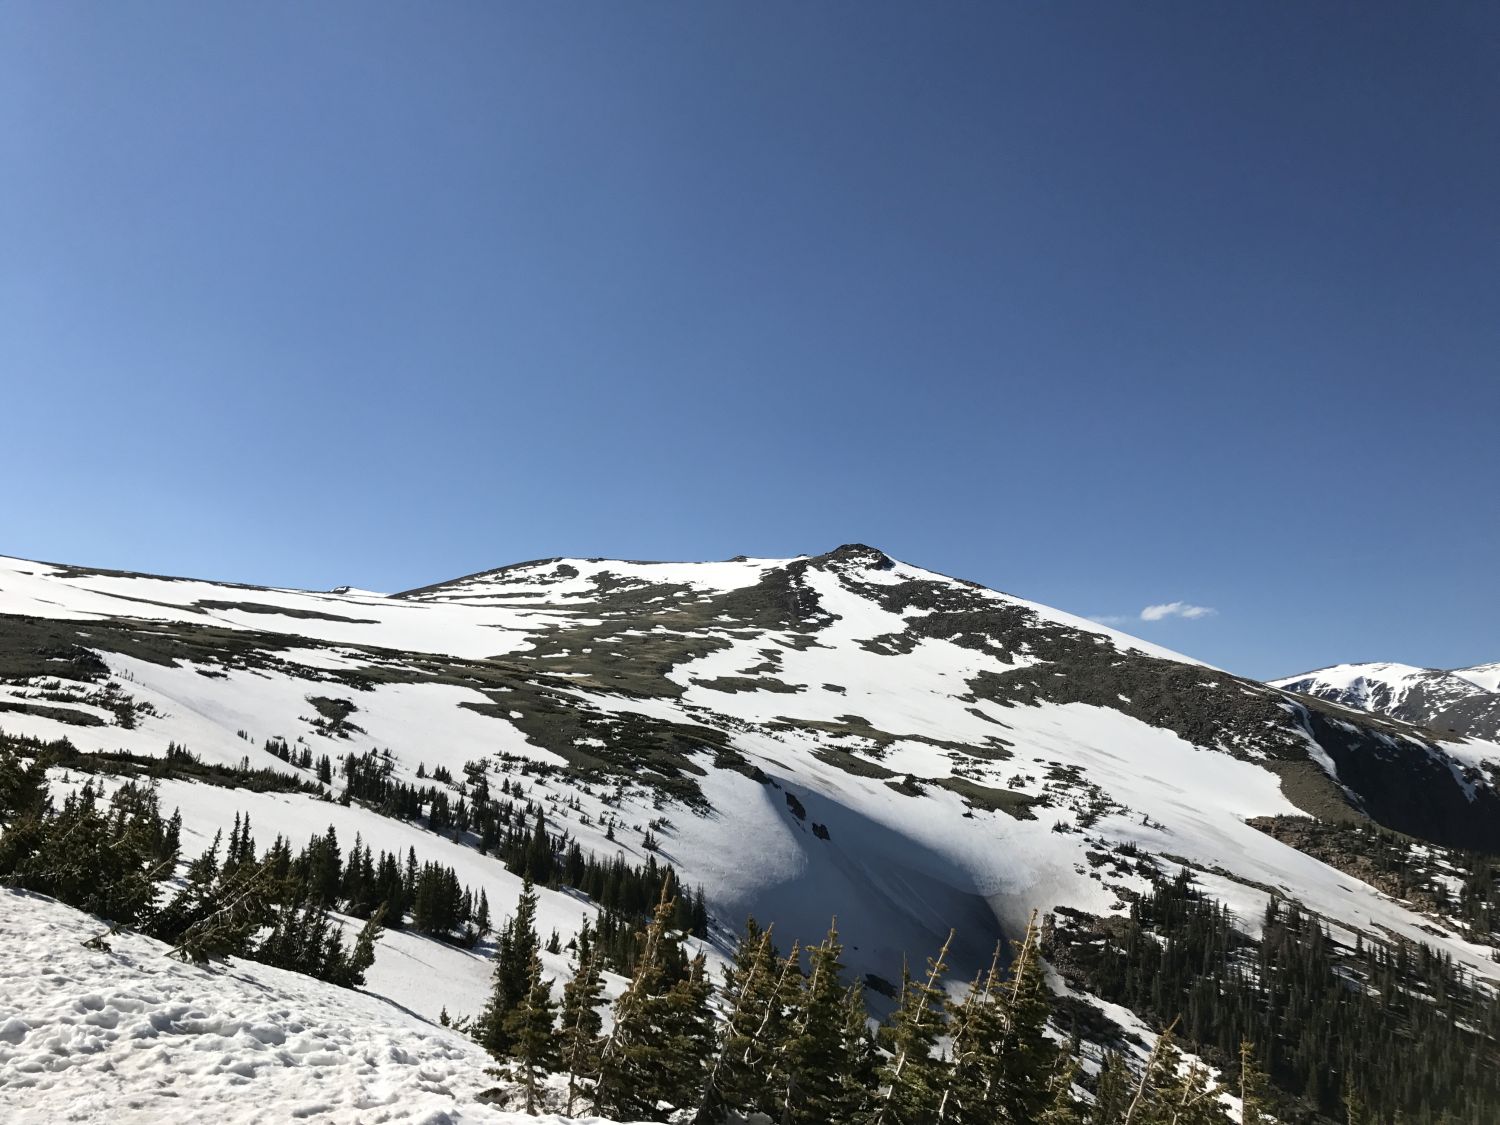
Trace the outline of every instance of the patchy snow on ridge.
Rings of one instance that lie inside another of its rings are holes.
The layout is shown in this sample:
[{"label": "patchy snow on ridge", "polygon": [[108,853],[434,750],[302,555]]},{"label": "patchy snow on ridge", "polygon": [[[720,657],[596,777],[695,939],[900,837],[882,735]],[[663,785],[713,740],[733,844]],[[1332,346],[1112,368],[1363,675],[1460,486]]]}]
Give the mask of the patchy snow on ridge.
[{"label": "patchy snow on ridge", "polygon": [[0,556],[0,614],[76,620],[122,618],[274,633],[336,644],[350,644],[478,659],[513,651],[526,643],[531,632],[570,618],[541,608],[423,604],[355,591],[317,592],[252,587],[195,580],[99,572]]},{"label": "patchy snow on ridge", "polygon": [[596,559],[557,558],[484,572],[397,596],[421,603],[507,604],[519,599],[587,599],[600,593],[600,581],[610,579],[645,585],[683,585],[698,593],[723,593],[756,584],[768,571],[785,566],[794,559],[740,559],[704,562],[648,562]]}]

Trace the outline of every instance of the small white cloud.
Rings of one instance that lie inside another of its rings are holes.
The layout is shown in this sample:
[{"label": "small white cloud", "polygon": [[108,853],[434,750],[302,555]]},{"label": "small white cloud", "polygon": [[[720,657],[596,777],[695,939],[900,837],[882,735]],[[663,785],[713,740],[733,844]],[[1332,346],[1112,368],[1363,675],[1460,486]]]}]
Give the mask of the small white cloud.
[{"label": "small white cloud", "polygon": [[1104,625],[1110,626],[1125,625],[1137,619],[1127,615],[1098,615],[1088,618],[1093,622]]},{"label": "small white cloud", "polygon": [[1216,615],[1216,610],[1210,607],[1193,605],[1179,601],[1147,606],[1140,613],[1140,620],[1150,622],[1159,621],[1169,617],[1179,617],[1190,620]]}]

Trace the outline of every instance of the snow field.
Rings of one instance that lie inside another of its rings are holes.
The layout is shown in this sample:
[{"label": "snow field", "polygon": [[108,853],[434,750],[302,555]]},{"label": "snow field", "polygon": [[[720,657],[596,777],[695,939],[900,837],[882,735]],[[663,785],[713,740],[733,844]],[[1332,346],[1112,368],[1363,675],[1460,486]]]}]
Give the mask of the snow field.
[{"label": "snow field", "polygon": [[[16,1122],[65,1121],[225,1125],[306,1120],[342,1125],[394,1122],[419,1125],[560,1125],[576,1119],[502,1112],[474,1100],[495,1082],[483,1073],[491,1061],[477,1045],[378,998],[261,965],[237,961],[201,967],[172,960],[161,943],[133,934],[112,935],[108,952],[86,950],[80,943],[105,929],[98,920],[47,898],[0,890],[0,1059],[0,1119]],[[579,1118],[576,1125],[609,1125],[599,1119]]]}]

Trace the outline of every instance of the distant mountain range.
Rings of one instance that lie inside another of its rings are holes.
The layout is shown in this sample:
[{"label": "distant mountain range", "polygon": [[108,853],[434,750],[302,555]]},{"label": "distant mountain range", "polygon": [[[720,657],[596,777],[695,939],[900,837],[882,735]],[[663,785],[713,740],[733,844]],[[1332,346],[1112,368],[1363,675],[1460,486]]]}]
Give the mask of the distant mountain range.
[{"label": "distant mountain range", "polygon": [[1500,741],[1500,662],[1452,670],[1423,668],[1397,663],[1361,663],[1338,665],[1272,681],[1274,686],[1370,712],[1391,716],[1443,735]]}]

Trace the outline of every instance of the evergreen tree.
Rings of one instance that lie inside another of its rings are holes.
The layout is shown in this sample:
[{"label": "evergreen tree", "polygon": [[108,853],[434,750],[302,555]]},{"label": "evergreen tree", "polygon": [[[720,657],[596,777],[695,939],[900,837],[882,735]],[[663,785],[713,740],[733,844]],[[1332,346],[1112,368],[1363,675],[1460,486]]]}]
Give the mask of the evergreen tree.
[{"label": "evergreen tree", "polygon": [[505,1030],[513,1069],[518,1072],[525,1092],[525,1112],[534,1115],[536,1111],[537,1080],[558,1066],[558,1044],[554,1027],[555,1007],[550,994],[550,983],[542,978],[542,966],[539,954],[533,951],[528,962],[524,995],[504,1015]]},{"label": "evergreen tree", "polygon": [[1165,1062],[1153,1080],[1154,1086],[1144,1112],[1136,1118],[1140,1125],[1229,1125],[1229,1120],[1210,1082],[1206,1068],[1196,1062],[1184,1069],[1174,1052],[1168,1052]]},{"label": "evergreen tree", "polygon": [[1095,1085],[1092,1119],[1094,1125],[1123,1125],[1127,1111],[1132,1099],[1132,1078],[1128,1066],[1117,1052],[1111,1051],[1106,1054]]},{"label": "evergreen tree", "polygon": [[962,1002],[952,1009],[949,1022],[951,1034],[950,1063],[947,1085],[937,1110],[937,1121],[959,1125],[978,1125],[999,1120],[998,1060],[995,1053],[1004,1036],[1004,1014],[999,1003],[1001,982],[999,964],[1001,946],[997,944],[989,971],[975,977]]},{"label": "evergreen tree", "polygon": [[535,925],[537,902],[537,895],[532,882],[525,880],[518,900],[516,912],[501,931],[495,952],[491,995],[474,1028],[475,1037],[496,1058],[505,1058],[511,1050],[511,1038],[506,1022],[506,1015],[527,993],[531,959],[538,954],[540,947]]},{"label": "evergreen tree", "polygon": [[581,940],[572,978],[564,988],[562,997],[560,1043],[560,1062],[569,1075],[566,1112],[570,1117],[575,1110],[581,1080],[592,1081],[597,1076],[602,1017],[598,1010],[604,991],[598,956]]},{"label": "evergreen tree", "polygon": [[226,877],[214,879],[207,889],[189,888],[182,893],[190,895],[189,909],[173,914],[177,922],[187,922],[173,938],[163,938],[175,942],[171,952],[183,960],[201,963],[231,955],[249,955],[253,933],[266,923],[269,908],[264,868],[259,864],[246,864]]},{"label": "evergreen tree", "polygon": [[1269,1125],[1266,1103],[1267,1078],[1256,1062],[1253,1046],[1248,1040],[1241,1040],[1239,1056],[1239,1096],[1242,1104],[1241,1125]]},{"label": "evergreen tree", "polygon": [[683,1107],[695,1104],[703,1088],[715,1042],[715,1020],[711,1004],[713,988],[704,956],[700,954],[690,961],[687,975],[674,983],[660,998],[648,998],[648,1006],[655,1009],[654,1021],[659,1027],[663,1045],[662,1057],[665,1069],[662,1076],[660,1099],[674,1106]]},{"label": "evergreen tree", "polygon": [[481,939],[489,933],[491,926],[490,907],[485,890],[481,887],[475,917],[475,924],[478,936]]},{"label": "evergreen tree", "polygon": [[718,1122],[727,1107],[746,1108],[759,1097],[765,1082],[765,1036],[777,990],[778,959],[770,929],[762,931],[753,916],[747,920],[745,933],[738,943],[732,963],[725,968],[723,989],[726,1016],[719,1032],[719,1048],[709,1072],[695,1122],[700,1125]]},{"label": "evergreen tree", "polygon": [[365,972],[375,963],[375,945],[383,931],[384,907],[376,910],[361,928],[352,951],[348,957],[340,977],[335,982],[350,988],[365,984]]},{"label": "evergreen tree", "polygon": [[1021,1125],[1034,1121],[1052,1101],[1051,1080],[1058,1054],[1057,1049],[1045,1033],[1051,1005],[1040,948],[1040,931],[1034,911],[1025,936],[1019,945],[1011,967],[1010,979],[1000,994],[1003,1010],[1004,1031],[997,1049],[1001,1120]]},{"label": "evergreen tree", "polygon": [[593,1112],[628,1118],[659,1114],[659,1103],[665,1099],[670,1069],[666,1054],[669,1049],[663,1018],[662,998],[667,989],[665,967],[669,940],[668,927],[675,905],[665,884],[653,918],[643,934],[634,975],[614,1007],[614,1027],[601,1048],[599,1077],[596,1083]]},{"label": "evergreen tree", "polygon": [[925,979],[919,980],[904,972],[900,1001],[885,1032],[890,1057],[879,1071],[880,1088],[872,1125],[922,1125],[935,1120],[943,1095],[944,1066],[933,1056],[936,1044],[943,1031],[944,996],[940,984],[947,967],[946,959],[953,936],[951,931],[936,959],[930,959]]},{"label": "evergreen tree", "polygon": [[554,870],[554,858],[551,843],[547,832],[543,810],[538,804],[535,825],[526,853],[525,862],[525,877],[535,883],[546,885],[552,881]]},{"label": "evergreen tree", "polygon": [[852,1034],[846,1009],[848,991],[840,980],[842,945],[834,923],[821,943],[809,950],[809,970],[789,1018],[789,1035],[785,1049],[783,1108],[781,1120],[789,1125],[820,1125],[824,1122],[853,1120],[865,1091],[855,1083],[854,1075],[867,1044],[862,1021]]},{"label": "evergreen tree", "polygon": [[1049,1081],[1048,1102],[1036,1120],[1039,1125],[1084,1125],[1086,1119],[1082,1107],[1072,1091],[1079,1069],[1077,1059],[1071,1055],[1062,1055],[1054,1068]]}]

